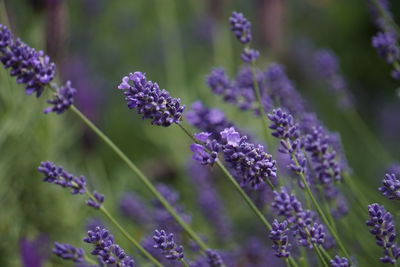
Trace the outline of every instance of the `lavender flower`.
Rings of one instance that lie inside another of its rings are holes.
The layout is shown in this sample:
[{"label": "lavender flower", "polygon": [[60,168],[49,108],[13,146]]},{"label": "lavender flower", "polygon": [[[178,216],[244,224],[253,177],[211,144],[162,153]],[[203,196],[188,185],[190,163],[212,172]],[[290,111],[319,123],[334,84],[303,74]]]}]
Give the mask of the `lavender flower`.
[{"label": "lavender flower", "polygon": [[369,220],[365,221],[367,226],[371,227],[370,233],[374,235],[376,240],[376,245],[383,247],[384,251],[384,256],[380,258],[381,262],[394,264],[400,255],[400,249],[396,243],[396,236],[395,225],[391,213],[386,211],[384,207],[376,203],[375,203],[368,206],[369,216]]},{"label": "lavender flower", "polygon": [[384,178],[382,182],[383,186],[379,187],[379,190],[383,195],[392,200],[400,200],[400,181],[396,176],[396,174],[392,173],[387,173]]},{"label": "lavender flower", "polygon": [[167,259],[172,260],[179,260],[183,259],[184,256],[183,251],[183,247],[181,246],[176,245],[174,241],[174,237],[173,233],[168,234],[163,230],[155,230],[154,234],[153,239],[155,243],[154,248],[159,249],[161,250]]},{"label": "lavender flower", "polygon": [[146,207],[142,200],[135,194],[131,193],[125,193],[120,199],[119,204],[119,208],[122,214],[132,220],[136,223],[140,225],[148,225],[151,220],[150,213],[149,215],[149,210],[144,207]]},{"label": "lavender flower", "polygon": [[271,204],[278,216],[284,216],[290,223],[294,223],[299,212],[303,211],[302,205],[300,201],[298,200],[294,194],[290,194],[288,193],[286,188],[282,187],[280,192],[274,191],[274,200]]},{"label": "lavender flower", "polygon": [[69,244],[64,244],[56,242],[55,241],[54,246],[53,253],[61,258],[66,260],[70,260],[76,263],[80,263],[84,262],[84,250],[81,248],[76,248]]},{"label": "lavender flower", "polygon": [[275,252],[275,255],[280,258],[286,258],[290,256],[291,245],[289,242],[288,231],[289,233],[289,225],[287,221],[286,220],[281,223],[280,223],[276,220],[274,220],[272,224],[272,229],[270,230],[269,237],[273,242],[274,243],[273,248]]},{"label": "lavender flower", "polygon": [[331,260],[330,261],[330,267],[351,267],[351,266],[347,258],[338,256],[336,256]]},{"label": "lavender flower", "polygon": [[307,224],[302,228],[297,228],[299,229],[298,234],[298,241],[299,245],[306,247],[313,248],[313,245],[322,245],[324,244],[325,236],[326,235],[325,230],[322,224],[316,223],[312,224]]},{"label": "lavender flower", "polygon": [[122,82],[117,88],[124,91],[125,99],[127,101],[129,109],[137,109],[138,114],[142,114],[144,119],[152,119],[152,124],[167,127],[174,123],[179,124],[182,118],[182,114],[186,106],[181,106],[180,99],[171,97],[165,89],[161,90],[158,85],[158,84],[151,81],[147,81],[145,74],[141,72],[134,72],[136,73],[131,73],[127,76],[123,77]]},{"label": "lavender flower", "polygon": [[225,115],[221,110],[217,109],[212,109],[205,107],[201,101],[195,101],[192,105],[190,110],[186,114],[186,118],[187,122],[199,129],[201,131],[206,132],[211,134],[211,138],[219,141],[220,137],[220,132],[225,129],[233,126],[232,122],[228,121],[225,116]]},{"label": "lavender flower", "polygon": [[63,113],[66,110],[73,104],[74,100],[74,99],[75,94],[76,96],[77,90],[71,86],[71,82],[69,80],[65,85],[58,89],[56,93],[54,94],[54,98],[46,102],[52,105],[52,107],[46,108],[44,111],[45,114],[52,112],[59,114]]},{"label": "lavender flower", "polygon": [[87,205],[96,209],[99,209],[104,201],[104,195],[101,194],[96,191],[94,191],[93,194],[94,199],[91,198],[88,200],[86,202]]},{"label": "lavender flower", "polygon": [[[375,23],[378,28],[385,31],[393,31],[393,26],[388,23],[387,22],[387,18],[388,18],[393,21],[393,15],[390,10],[389,0],[379,0],[377,1],[369,0],[369,9]],[[384,14],[386,15],[382,15],[382,12],[386,13]],[[377,6],[378,3],[380,7]]]},{"label": "lavender flower", "polygon": [[247,44],[247,43],[251,42],[252,37],[251,32],[251,23],[246,19],[242,13],[235,12],[234,11],[229,19],[229,21],[231,25],[231,29],[235,35],[238,40],[243,44]]},{"label": "lavender flower", "polygon": [[303,99],[290,80],[286,74],[283,66],[279,64],[275,63],[271,63],[267,69],[265,75],[266,75],[267,85],[270,90],[273,97],[275,101],[279,103],[292,114],[299,117],[306,112],[305,104]]},{"label": "lavender flower", "polygon": [[59,185],[63,187],[71,188],[71,194],[85,194],[86,190],[86,177],[82,176],[77,177],[71,174],[66,171],[60,166],[58,166],[53,163],[49,161],[45,161],[47,162],[42,162],[38,169],[39,172],[43,173],[45,177],[44,177],[43,181]]},{"label": "lavender flower", "polygon": [[126,255],[123,249],[118,246],[114,241],[114,237],[110,234],[108,230],[103,228],[97,227],[94,231],[88,231],[87,236],[84,240],[84,242],[95,245],[91,253],[93,255],[97,255],[102,264],[114,264],[118,267],[135,267],[134,260],[130,256]]},{"label": "lavender flower", "polygon": [[43,264],[47,261],[48,257],[48,249],[49,241],[47,235],[40,235],[31,240],[25,237],[22,238],[19,243],[20,247],[20,254],[21,262],[22,266],[37,267],[43,266]]},{"label": "lavender flower", "polygon": [[200,164],[205,165],[213,165],[217,159],[218,153],[220,150],[221,146],[218,142],[218,141],[210,138],[211,134],[212,133],[208,133],[202,132],[194,135],[194,137],[200,142],[204,144],[200,144],[196,143],[191,145],[190,148],[193,153],[193,160],[198,161]]},{"label": "lavender flower", "polygon": [[21,84],[25,84],[26,94],[31,95],[29,94],[36,93],[37,98],[41,95],[45,86],[50,84],[54,77],[55,73],[55,65],[50,60],[48,56],[42,51],[37,51],[21,41],[20,38],[14,41],[12,38],[12,34],[6,26],[0,24],[0,60],[6,69],[10,68],[10,75],[17,77],[17,83]]},{"label": "lavender flower", "polygon": [[399,60],[400,58],[400,49],[397,43],[398,42],[397,37],[392,33],[384,32],[380,32],[372,38],[372,46],[376,49],[379,56],[386,60],[387,63],[391,64]]},{"label": "lavender flower", "polygon": [[224,263],[222,258],[217,251],[209,249],[206,250],[207,262],[210,267],[220,267],[224,266]]},{"label": "lavender flower", "polygon": [[263,146],[246,142],[247,138],[246,136],[241,137],[239,133],[232,127],[221,132],[222,142],[222,148],[225,160],[229,165],[230,168],[235,171],[238,177],[242,177],[241,186],[244,187],[249,186],[254,189],[258,189],[268,178],[272,184],[276,176],[276,162],[273,160],[271,155],[265,152]]},{"label": "lavender flower", "polygon": [[248,48],[246,47],[241,54],[241,59],[246,63],[251,63],[256,61],[260,55],[259,51],[258,51],[254,49]]},{"label": "lavender flower", "polygon": [[351,107],[353,100],[347,88],[346,82],[340,72],[338,61],[335,54],[330,50],[325,49],[316,52],[314,56],[314,64],[316,69],[323,78],[327,80],[329,87],[334,94],[338,97],[339,105],[342,108],[347,109]]}]

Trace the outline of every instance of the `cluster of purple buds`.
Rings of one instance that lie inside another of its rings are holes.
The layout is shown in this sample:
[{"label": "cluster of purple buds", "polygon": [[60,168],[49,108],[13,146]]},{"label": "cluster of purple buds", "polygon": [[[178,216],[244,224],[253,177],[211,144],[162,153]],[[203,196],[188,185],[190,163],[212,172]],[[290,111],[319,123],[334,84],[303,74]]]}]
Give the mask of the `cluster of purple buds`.
[{"label": "cluster of purple buds", "polygon": [[6,69],[10,69],[10,76],[16,76],[17,83],[21,84],[25,84],[26,94],[31,95],[29,94],[36,93],[37,98],[41,95],[46,85],[49,85],[55,75],[55,65],[50,60],[48,56],[42,51],[38,51],[24,43],[19,39],[14,40],[11,31],[4,25],[0,24],[0,60]]},{"label": "cluster of purple buds", "polygon": [[300,245],[306,247],[313,248],[314,245],[323,245],[325,240],[325,234],[326,236],[325,230],[323,225],[319,223],[315,223],[313,224],[308,224],[303,228],[299,228],[298,234],[299,236],[298,240],[299,244]]},{"label": "cluster of purple buds", "polygon": [[248,186],[253,189],[258,189],[266,182],[267,178],[272,185],[277,177],[276,171],[277,172],[276,164],[275,160],[273,160],[271,155],[265,152],[263,146],[247,142],[247,136],[242,136],[232,127],[221,132],[222,144],[222,151],[224,155],[224,159],[228,164],[231,170],[234,170],[237,177],[241,177],[243,179],[240,183],[243,188]]},{"label": "cluster of purple buds", "polygon": [[400,181],[394,173],[387,173],[384,178],[382,182],[382,186],[378,188],[380,189],[379,190],[383,195],[392,200],[400,200]]},{"label": "cluster of purple buds", "polygon": [[85,194],[86,190],[86,180],[84,176],[77,177],[64,170],[61,166],[56,166],[53,162],[48,161],[42,162],[40,166],[38,167],[38,171],[45,175],[43,181],[59,185],[63,187],[69,188],[73,189],[71,191],[72,194]]},{"label": "cluster of purple buds", "polygon": [[233,32],[234,33],[236,37],[242,44],[246,44],[250,43],[252,39],[251,28],[251,23],[246,19],[242,13],[235,12],[234,11],[229,19],[231,26],[232,33]]},{"label": "cluster of purple buds", "polygon": [[393,217],[390,212],[386,211],[384,207],[376,203],[368,206],[369,218],[366,222],[367,226],[371,227],[370,233],[374,235],[376,240],[376,244],[384,249],[384,256],[380,258],[381,262],[394,264],[400,255],[400,249],[396,242],[396,232]]},{"label": "cluster of purple buds", "polygon": [[211,133],[202,132],[194,135],[195,139],[202,143],[196,143],[191,145],[190,148],[193,153],[193,159],[203,165],[213,165],[218,158],[218,153],[221,149],[221,145],[217,140],[209,138],[211,137]]},{"label": "cluster of purple buds", "polygon": [[297,174],[301,173],[305,173],[306,169],[306,158],[303,154],[301,149],[302,145],[302,142],[300,138],[300,134],[298,129],[298,125],[294,123],[292,115],[279,108],[273,110],[267,115],[271,123],[269,127],[272,131],[272,135],[280,140],[280,145],[279,152],[290,155],[292,159],[292,163],[288,166],[291,170]]},{"label": "cluster of purple buds", "polygon": [[269,237],[273,242],[274,243],[273,247],[275,255],[280,258],[286,258],[290,256],[291,245],[289,242],[288,232],[290,231],[289,224],[285,219],[282,223],[279,223],[276,219],[272,224],[272,229],[270,230]]},{"label": "cluster of purple buds", "polygon": [[96,229],[92,231],[88,231],[87,236],[84,240],[84,242],[94,245],[94,248],[90,254],[98,256],[99,261],[103,264],[113,264],[118,267],[134,267],[135,263],[133,259],[125,253],[125,252],[119,245],[114,243],[114,238],[107,229],[96,227]]},{"label": "cluster of purple buds", "polygon": [[94,191],[92,195],[93,195],[93,199],[91,198],[88,200],[86,202],[87,205],[96,209],[99,209],[104,201],[105,198],[104,195],[101,194],[96,191]]},{"label": "cluster of purple buds", "polygon": [[69,244],[64,244],[56,242],[54,244],[53,253],[59,257],[66,260],[70,260],[76,263],[80,263],[84,262],[84,250],[81,248],[76,248]]},{"label": "cluster of purple buds", "polygon": [[271,204],[275,211],[278,216],[282,216],[286,218],[286,221],[287,219],[289,223],[295,223],[296,221],[297,214],[303,211],[302,205],[300,201],[298,200],[294,194],[290,194],[285,187],[282,187],[280,192],[276,191],[272,192],[274,193],[274,200]]},{"label": "cluster of purple buds", "polygon": [[174,123],[180,124],[182,118],[182,114],[186,106],[182,106],[179,98],[172,98],[166,89],[161,90],[157,84],[147,80],[145,74],[141,72],[129,73],[129,76],[123,77],[122,82],[118,87],[118,89],[123,90],[129,109],[136,109],[139,114],[143,115],[142,119],[152,119],[152,124],[167,127]]},{"label": "cluster of purple buds", "polygon": [[204,252],[206,252],[207,262],[210,267],[221,267],[225,266],[222,258],[218,252],[214,250],[208,249]]},{"label": "cluster of purple buds", "polygon": [[326,133],[324,128],[321,126],[314,126],[311,130],[311,132],[305,136],[304,147],[306,151],[310,153],[311,157],[311,163],[312,163],[316,178],[317,178],[319,183],[324,185],[333,183],[333,181],[337,181],[341,180],[341,173],[342,171],[338,162],[336,152],[330,144],[330,135]]},{"label": "cluster of purple buds", "polygon": [[256,61],[259,58],[260,54],[258,50],[253,49],[246,47],[241,54],[241,59],[246,63],[252,63]]},{"label": "cluster of purple buds", "polygon": [[[372,45],[376,50],[379,56],[383,58],[388,64],[392,64],[400,61],[400,48],[398,44],[398,38],[395,33],[391,32],[379,32],[374,36],[372,38]],[[397,67],[395,67],[391,74],[393,78],[399,80],[400,78],[400,69]]]},{"label": "cluster of purple buds", "polygon": [[153,248],[160,249],[165,256],[168,260],[182,260],[184,256],[183,251],[183,247],[181,246],[176,245],[174,241],[174,237],[173,233],[166,234],[165,230],[155,230],[154,234],[153,239],[155,243]]},{"label": "cluster of purple buds", "polygon": [[217,109],[213,109],[207,108],[201,101],[197,101],[192,104],[191,109],[186,112],[186,121],[201,131],[211,133],[211,138],[219,140],[220,136],[220,132],[226,128],[232,127],[234,125],[226,119],[225,114],[221,110]]},{"label": "cluster of purple buds", "polygon": [[329,50],[320,50],[315,53],[314,57],[314,61],[315,67],[317,71],[322,77],[322,78],[326,79],[330,89],[335,94],[338,99],[338,103],[341,108],[347,109],[351,107],[353,100],[347,88],[346,82],[340,72],[338,61],[335,54]]},{"label": "cluster of purple buds", "polygon": [[336,256],[331,260],[330,261],[330,267],[351,267],[351,265],[348,259],[344,257]]},{"label": "cluster of purple buds", "polygon": [[279,64],[275,63],[271,63],[268,67],[265,73],[266,81],[269,90],[274,100],[281,105],[284,109],[288,111],[295,116],[300,116],[306,113],[305,103],[302,97],[296,89],[292,82],[286,74],[283,66]]},{"label": "cluster of purple buds", "polygon": [[76,89],[71,86],[71,82],[69,80],[65,85],[58,89],[56,93],[54,94],[54,98],[46,102],[52,105],[52,106],[45,109],[44,112],[46,114],[52,112],[54,112],[58,114],[62,114],[65,111],[73,104],[74,100],[74,96],[76,95],[77,91]]}]

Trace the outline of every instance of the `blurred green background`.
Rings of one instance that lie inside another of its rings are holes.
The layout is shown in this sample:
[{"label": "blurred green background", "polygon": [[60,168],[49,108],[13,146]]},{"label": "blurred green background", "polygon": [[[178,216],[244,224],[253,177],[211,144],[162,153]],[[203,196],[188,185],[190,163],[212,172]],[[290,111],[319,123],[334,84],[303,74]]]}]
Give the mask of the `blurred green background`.
[{"label": "blurred green background", "polygon": [[[186,166],[190,153],[188,147],[190,143],[177,127],[159,128],[141,120],[134,112],[127,109],[121,93],[116,88],[121,78],[130,72],[139,70],[147,73],[147,77],[169,91],[188,106],[199,98],[210,106],[222,108],[236,124],[253,130],[256,136],[262,137],[258,121],[249,119],[250,113],[239,112],[235,107],[223,103],[219,97],[215,97],[205,83],[205,77],[215,65],[225,67],[230,75],[235,74],[240,65],[240,46],[229,31],[228,18],[233,10],[243,12],[252,22],[255,45],[261,52],[259,66],[264,67],[272,61],[277,61],[285,65],[289,76],[308,103],[330,129],[341,133],[347,157],[361,184],[367,185],[374,198],[383,201],[375,189],[379,184],[385,169],[400,157],[400,106],[396,83],[389,77],[390,67],[379,58],[370,44],[371,37],[376,32],[365,1],[307,0],[303,1],[263,0],[244,1],[234,0],[139,0],[133,1],[79,0],[7,0],[0,8],[0,22],[9,24],[16,35],[35,48],[45,50],[57,64],[58,79],[70,80],[79,91],[76,105],[115,141],[142,170],[151,178],[171,185],[180,192],[183,205],[193,214],[194,227],[207,234],[207,225],[196,209]],[[89,218],[99,216],[83,204],[84,198],[70,195],[66,190],[42,183],[37,168],[41,161],[50,160],[62,165],[73,173],[86,175],[92,187],[106,195],[106,205],[118,218],[117,201],[123,192],[133,191],[147,199],[151,199],[148,193],[110,149],[103,144],[70,113],[59,116],[53,114],[43,115],[44,100],[25,95],[22,88],[2,69],[0,73],[0,226],[0,266],[21,266],[21,249],[23,240],[45,239],[51,243],[57,241],[80,245]],[[391,155],[390,159],[371,153],[348,119],[337,108],[333,99],[322,83],[316,81],[312,66],[312,52],[322,48],[330,48],[337,54],[343,74],[355,99],[357,109],[362,119],[373,134]],[[253,229],[240,227],[241,214],[229,208],[242,204],[222,181],[220,186],[227,203],[228,213],[239,221],[237,227],[244,236]],[[50,254],[45,266],[60,266],[65,264]],[[119,217],[129,230],[140,236],[140,230],[131,226],[126,219]],[[391,1],[394,14],[400,9],[400,1]],[[116,231],[115,233],[121,244],[128,246]],[[43,245],[42,250],[49,251],[50,247]]]}]

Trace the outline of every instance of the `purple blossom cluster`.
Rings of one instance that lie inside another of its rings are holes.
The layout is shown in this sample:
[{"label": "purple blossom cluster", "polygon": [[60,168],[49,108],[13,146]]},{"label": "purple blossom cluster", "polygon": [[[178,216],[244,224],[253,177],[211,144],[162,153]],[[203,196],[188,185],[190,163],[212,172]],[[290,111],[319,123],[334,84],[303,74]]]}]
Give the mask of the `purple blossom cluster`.
[{"label": "purple blossom cluster", "polygon": [[66,260],[70,260],[76,263],[80,263],[84,262],[84,250],[81,248],[76,248],[73,246],[69,244],[64,244],[56,242],[54,244],[53,253],[59,257]]},{"label": "purple blossom cluster", "polygon": [[366,225],[370,227],[370,233],[375,236],[376,242],[377,245],[383,248],[383,252],[384,256],[380,258],[381,262],[394,264],[400,255],[400,249],[396,242],[396,234],[395,225],[393,220],[393,216],[381,205],[375,203],[368,206],[369,218],[366,222]]},{"label": "purple blossom cluster", "polygon": [[251,42],[252,38],[251,29],[251,25],[250,21],[247,20],[242,13],[237,12],[233,12],[229,20],[231,27],[232,32],[233,32],[238,40],[243,44],[247,44]]},{"label": "purple blossom cluster", "polygon": [[332,92],[337,98],[339,107],[347,110],[353,106],[353,101],[352,96],[347,88],[346,82],[344,78],[341,74],[337,58],[335,54],[330,50],[325,49],[318,51],[314,54],[314,64],[317,71],[324,80],[325,78],[329,87]]},{"label": "purple blossom cluster", "polygon": [[91,254],[97,256],[101,264],[114,265],[118,267],[134,267],[135,263],[133,259],[125,253],[125,252],[119,245],[115,243],[113,235],[111,235],[107,229],[97,227],[92,231],[88,231],[87,236],[84,240],[84,242],[94,245],[94,249],[91,252]]},{"label": "purple blossom cluster", "polygon": [[152,124],[167,127],[174,123],[178,124],[182,121],[182,116],[185,106],[182,106],[179,98],[172,98],[166,89],[161,90],[157,84],[147,80],[145,74],[140,72],[129,73],[129,76],[123,77],[122,81],[118,88],[124,92],[125,98],[129,109],[136,109],[138,114],[141,114],[143,119],[152,119]]},{"label": "purple blossom cluster", "polygon": [[52,106],[45,109],[44,112],[46,114],[52,112],[54,112],[58,114],[62,114],[65,111],[73,104],[74,100],[74,96],[76,95],[77,91],[76,89],[71,86],[71,82],[69,80],[65,85],[59,88],[58,88],[56,93],[54,93],[54,98],[46,102],[52,105]]},{"label": "purple blossom cluster", "polygon": [[280,258],[286,258],[290,256],[291,244],[289,243],[289,239],[288,235],[289,231],[290,231],[288,222],[285,220],[281,223],[279,223],[276,219],[272,224],[272,228],[270,231],[269,237],[273,242],[274,243],[273,248],[275,252],[275,255]]},{"label": "purple blossom cluster", "polygon": [[338,256],[335,256],[330,262],[330,267],[351,267],[351,265],[347,258]]},{"label": "purple blossom cluster", "polygon": [[205,165],[213,165],[218,159],[218,153],[221,149],[221,145],[217,140],[213,139],[211,139],[211,133],[202,132],[194,135],[194,138],[198,141],[202,143],[203,144],[197,143],[191,144],[190,148],[193,153],[193,160],[198,161],[200,164]]},{"label": "purple blossom cluster", "polygon": [[153,238],[155,245],[154,243],[154,248],[161,250],[162,252],[168,260],[180,260],[184,258],[183,250],[183,246],[178,246],[174,241],[174,237],[173,233],[166,234],[165,230],[155,230]]},{"label": "purple blossom cluster", "polygon": [[10,76],[16,76],[17,83],[25,85],[25,92],[29,95],[35,93],[37,97],[40,97],[44,89],[53,79],[55,75],[55,67],[54,63],[50,62],[50,58],[41,51],[37,51],[23,42],[19,39],[14,39],[12,34],[7,26],[0,24],[0,60],[6,69],[10,69]]},{"label": "purple blossom cluster", "polygon": [[392,200],[400,200],[400,179],[393,173],[387,173],[382,181],[382,185],[383,186],[379,187],[379,190],[383,195]]}]

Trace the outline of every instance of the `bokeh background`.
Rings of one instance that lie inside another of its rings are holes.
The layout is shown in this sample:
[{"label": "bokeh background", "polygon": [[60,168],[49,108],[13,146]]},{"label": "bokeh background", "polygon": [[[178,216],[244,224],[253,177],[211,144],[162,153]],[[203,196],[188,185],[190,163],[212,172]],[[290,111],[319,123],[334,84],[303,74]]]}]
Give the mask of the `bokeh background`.
[{"label": "bokeh background", "polygon": [[[134,112],[127,109],[121,94],[116,88],[122,76],[137,70],[145,72],[150,80],[156,81],[189,107],[193,101],[200,99],[207,105],[225,110],[228,118],[262,138],[261,128],[257,120],[249,120],[250,112],[241,112],[214,96],[205,83],[205,76],[216,66],[224,67],[230,75],[234,75],[241,64],[239,55],[241,48],[229,30],[228,17],[233,10],[243,12],[252,22],[255,46],[262,53],[258,65],[263,68],[275,60],[284,64],[290,77],[312,110],[316,111],[329,129],[340,133],[348,160],[357,177],[359,187],[383,202],[376,190],[385,170],[400,157],[400,102],[398,84],[389,77],[390,67],[379,57],[371,46],[371,37],[377,30],[371,19],[366,1],[324,0],[254,0],[250,1],[228,0],[124,0],[117,1],[95,0],[6,0],[0,7],[0,22],[10,25],[15,34],[35,48],[45,50],[57,64],[58,80],[70,80],[78,90],[76,105],[115,141],[144,172],[155,181],[169,184],[181,194],[181,204],[192,214],[194,227],[204,234],[211,233],[206,219],[199,214],[193,189],[194,185],[187,170],[187,163],[190,159],[189,140],[175,127],[161,129],[141,120]],[[85,175],[93,187],[106,195],[106,204],[128,229],[140,238],[146,233],[119,212],[118,203],[124,192],[133,192],[150,202],[152,198],[118,157],[71,114],[55,115],[42,115],[45,100],[24,95],[22,88],[4,70],[0,71],[0,266],[62,266],[66,264],[50,254],[51,242],[58,241],[80,245],[89,223],[100,219],[100,215],[83,204],[84,198],[70,195],[67,191],[42,183],[37,167],[43,160],[52,160],[74,173]],[[322,48],[329,48],[337,54],[342,72],[353,95],[359,118],[349,117],[340,110],[323,82],[318,79],[312,63],[313,53]],[[258,234],[249,224],[244,224],[248,214],[234,207],[247,208],[223,180],[216,182],[225,203],[227,212],[234,220],[238,239]],[[375,154],[365,147],[365,138],[370,138],[376,147]],[[400,2],[391,0],[393,14],[398,18]],[[222,247],[230,247],[214,238],[209,239]],[[128,246],[115,230],[115,235],[122,245]],[[40,255],[39,260],[33,254]]]}]

